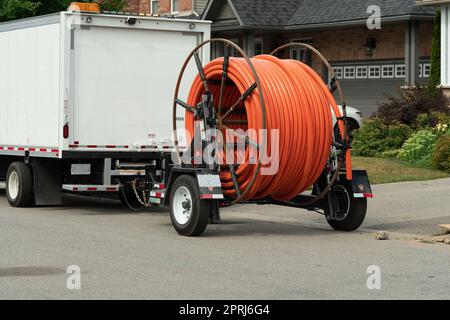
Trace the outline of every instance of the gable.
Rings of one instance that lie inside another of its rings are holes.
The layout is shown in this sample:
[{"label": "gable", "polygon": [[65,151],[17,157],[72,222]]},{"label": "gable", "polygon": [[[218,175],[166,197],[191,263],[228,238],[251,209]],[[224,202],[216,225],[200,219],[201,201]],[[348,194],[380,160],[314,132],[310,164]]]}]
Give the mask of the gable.
[{"label": "gable", "polygon": [[208,7],[206,9],[205,13],[202,18],[205,20],[210,20],[217,24],[231,25],[240,24],[240,19],[232,5],[229,0],[222,0],[220,1],[214,1],[210,2]]}]

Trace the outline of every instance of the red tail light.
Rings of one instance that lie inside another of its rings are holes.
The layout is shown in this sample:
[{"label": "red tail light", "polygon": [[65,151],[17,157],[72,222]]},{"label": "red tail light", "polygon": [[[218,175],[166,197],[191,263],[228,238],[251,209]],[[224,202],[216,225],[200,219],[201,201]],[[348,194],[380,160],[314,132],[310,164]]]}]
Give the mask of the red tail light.
[{"label": "red tail light", "polygon": [[65,124],[63,128],[63,137],[64,139],[68,139],[69,137],[69,125],[67,124]]}]

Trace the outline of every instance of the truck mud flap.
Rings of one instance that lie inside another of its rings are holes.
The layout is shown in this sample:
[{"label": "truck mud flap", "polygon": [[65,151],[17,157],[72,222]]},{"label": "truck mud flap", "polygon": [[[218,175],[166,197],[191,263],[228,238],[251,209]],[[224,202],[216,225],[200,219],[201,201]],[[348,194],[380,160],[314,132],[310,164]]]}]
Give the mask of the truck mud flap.
[{"label": "truck mud flap", "polygon": [[61,174],[62,170],[61,161],[58,159],[33,158],[32,161],[34,184],[35,204],[38,206],[58,206],[62,205],[62,187]]}]

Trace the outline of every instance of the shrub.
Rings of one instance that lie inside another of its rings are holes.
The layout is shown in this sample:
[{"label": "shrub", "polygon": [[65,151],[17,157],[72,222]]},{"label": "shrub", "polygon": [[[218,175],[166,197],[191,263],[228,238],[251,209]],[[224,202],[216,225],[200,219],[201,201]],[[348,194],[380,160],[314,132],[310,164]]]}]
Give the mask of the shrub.
[{"label": "shrub", "polygon": [[389,97],[387,102],[380,104],[378,111],[373,116],[379,118],[386,124],[391,124],[397,122],[412,126],[419,114],[428,114],[434,111],[440,112],[446,114],[450,114],[449,101],[443,94],[441,89],[434,95],[426,88],[408,88],[406,89],[400,89],[400,97]]},{"label": "shrub", "polygon": [[383,121],[377,118],[371,118],[373,119],[366,120],[362,128],[354,132],[354,142],[353,147],[356,153],[362,156],[372,156],[385,154],[382,156],[389,156],[385,152],[399,149],[412,133],[412,129],[406,125],[399,123],[395,123],[388,125],[384,124]]},{"label": "shrub", "polygon": [[354,140],[353,144],[353,148],[359,155],[366,156],[373,156],[380,152],[384,151],[382,145],[382,141],[384,138],[387,126],[379,119],[375,118],[374,119],[370,119],[365,122],[361,129],[355,130],[353,134]]},{"label": "shrub", "polygon": [[384,144],[387,150],[396,150],[401,148],[406,140],[412,135],[413,131],[410,127],[404,124],[400,123],[394,123],[386,127],[388,131],[384,141]]},{"label": "shrub", "polygon": [[443,131],[444,134],[446,130],[445,127],[450,127],[450,115],[440,112],[436,112],[434,111],[430,113],[425,113],[418,115],[414,124],[415,129],[434,129],[438,131]]},{"label": "shrub", "polygon": [[428,167],[431,166],[431,160],[432,158],[437,136],[433,131],[429,130],[422,130],[410,136],[410,138],[406,140],[398,154],[398,158],[415,164]]},{"label": "shrub", "polygon": [[450,173],[450,134],[447,134],[440,137],[436,144],[432,160],[432,164],[435,169],[437,169]]}]

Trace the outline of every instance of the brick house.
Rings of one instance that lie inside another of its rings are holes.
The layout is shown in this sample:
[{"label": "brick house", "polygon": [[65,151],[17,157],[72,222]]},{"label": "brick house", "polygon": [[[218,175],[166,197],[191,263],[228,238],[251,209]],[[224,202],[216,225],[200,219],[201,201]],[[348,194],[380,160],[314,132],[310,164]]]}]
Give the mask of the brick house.
[{"label": "brick house", "polygon": [[[269,53],[278,46],[290,42],[303,42],[311,44],[319,50],[329,59],[342,83],[349,104],[358,108],[366,114],[376,111],[378,103],[386,100],[386,94],[395,95],[400,87],[406,85],[418,85],[426,83],[429,76],[434,9],[416,5],[415,0],[360,0],[356,1],[336,0],[209,0],[201,19],[213,21],[212,29],[213,37],[225,37],[239,44],[251,56],[262,53]],[[297,59],[309,64],[327,80],[329,76],[324,67],[306,50],[295,48],[281,53],[286,57]],[[213,56],[220,56],[223,52],[221,46],[213,49]],[[368,27],[368,21],[373,22],[380,22],[380,29]],[[377,7],[380,11],[380,19],[376,19]]]},{"label": "brick house", "polygon": [[203,12],[207,4],[208,0],[127,0],[129,4],[128,10],[133,12],[151,14],[171,15],[180,16],[195,16],[199,17]]}]

